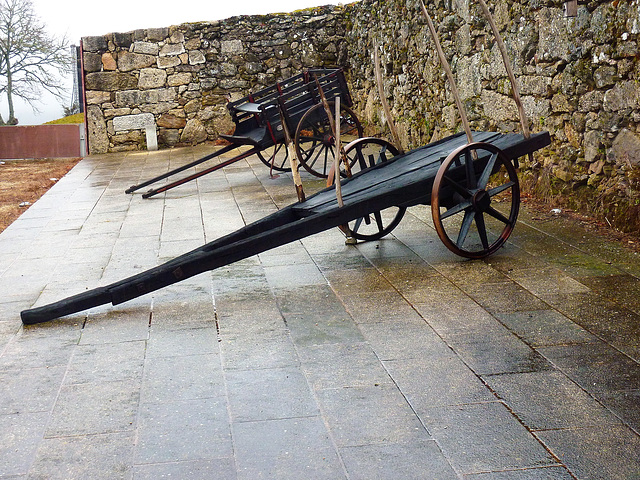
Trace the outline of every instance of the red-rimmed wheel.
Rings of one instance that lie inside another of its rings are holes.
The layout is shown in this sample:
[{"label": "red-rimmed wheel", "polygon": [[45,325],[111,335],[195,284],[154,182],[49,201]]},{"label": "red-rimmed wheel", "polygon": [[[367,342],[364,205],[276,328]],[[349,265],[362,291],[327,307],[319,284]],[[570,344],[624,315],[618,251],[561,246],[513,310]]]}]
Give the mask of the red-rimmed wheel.
[{"label": "red-rimmed wheel", "polygon": [[[330,124],[325,110],[322,104],[317,104],[305,113],[298,124],[294,141],[298,157],[302,166],[310,173],[321,178],[327,178],[334,159],[336,146],[332,128]],[[340,120],[341,130],[341,142],[345,144],[363,135],[363,129],[355,113],[345,105],[341,105],[341,116]],[[334,102],[328,102],[332,113],[335,114],[335,107]]]},{"label": "red-rimmed wheel", "polygon": [[458,255],[468,258],[482,258],[494,253],[506,242],[514,227],[518,216],[520,201],[520,191],[517,173],[511,161],[496,147],[487,143],[472,143],[460,147],[448,155],[440,167],[434,181],[431,197],[431,205],[433,221],[438,235],[446,247]]}]

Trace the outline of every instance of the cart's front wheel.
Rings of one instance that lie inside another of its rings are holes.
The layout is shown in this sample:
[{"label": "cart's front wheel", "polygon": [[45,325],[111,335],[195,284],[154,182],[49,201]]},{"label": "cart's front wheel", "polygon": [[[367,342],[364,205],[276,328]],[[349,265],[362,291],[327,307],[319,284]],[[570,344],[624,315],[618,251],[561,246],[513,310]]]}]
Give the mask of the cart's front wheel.
[{"label": "cart's front wheel", "polygon": [[506,242],[514,227],[518,216],[520,201],[520,193],[517,173],[511,161],[495,146],[485,143],[472,143],[460,147],[448,155],[440,167],[435,178],[431,195],[431,205],[433,221],[438,235],[446,247],[458,255],[468,258],[483,258],[495,252]]},{"label": "cart's front wheel", "polygon": [[[393,206],[380,211],[376,211],[340,227],[348,237],[363,241],[374,241],[387,235],[399,224],[405,213],[406,208]],[[354,171],[361,171],[381,163],[388,161],[398,154],[397,148],[385,140],[379,138],[365,137],[356,140],[345,146],[345,154]]]},{"label": "cart's front wheel", "polygon": [[291,171],[288,155],[288,150],[283,143],[279,143],[266,148],[261,151],[256,152],[256,154],[261,161],[268,167],[280,172],[287,172]]},{"label": "cart's front wheel", "polygon": [[[333,130],[323,105],[319,103],[305,112],[297,127],[294,141],[297,154],[301,164],[309,173],[321,178],[327,178],[330,169],[334,159],[336,144],[333,134]],[[354,112],[345,105],[341,105],[341,116],[340,120],[341,130],[341,141],[345,144],[363,135],[363,129]],[[331,101],[329,105],[333,116],[335,114],[335,103]]]}]

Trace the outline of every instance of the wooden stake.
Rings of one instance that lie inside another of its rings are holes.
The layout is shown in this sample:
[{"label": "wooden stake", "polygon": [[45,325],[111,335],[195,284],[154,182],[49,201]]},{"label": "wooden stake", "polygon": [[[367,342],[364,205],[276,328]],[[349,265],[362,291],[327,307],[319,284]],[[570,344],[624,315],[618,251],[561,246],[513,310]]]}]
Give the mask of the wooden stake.
[{"label": "wooden stake", "polygon": [[[527,118],[520,96],[519,86],[516,80],[506,48],[494,20],[493,16],[484,0],[479,0],[482,9],[489,22],[501,54],[506,71],[512,87],[513,97],[517,107],[524,137],[527,139],[530,138],[530,132]],[[533,164],[533,153],[528,154],[529,161]],[[517,169],[518,166],[518,160],[514,158],[514,164]]]},{"label": "wooden stake", "polygon": [[469,143],[473,142],[472,134],[465,110],[459,95],[455,81],[449,64],[444,54],[434,26],[430,16],[427,11],[423,1],[421,0],[421,6],[424,14],[427,20],[429,30],[433,38],[441,65],[445,71],[450,84],[455,101],[458,108],[463,126]]},{"label": "wooden stake", "polygon": [[340,97],[336,97],[335,104],[336,114],[335,112],[336,124],[335,130],[336,134],[335,138],[336,146],[334,161],[335,183],[337,201],[339,208],[344,206],[341,189],[340,161],[342,148],[340,134],[341,134],[340,121]]},{"label": "wooden stake", "polygon": [[395,145],[398,148],[399,154],[404,153],[395,123],[392,117],[391,113],[384,90],[383,81],[378,51],[378,47],[377,42],[374,41],[374,64],[376,81],[380,99]]},{"label": "wooden stake", "polygon": [[488,20],[495,37],[499,49],[501,53],[508,77],[512,86],[513,96],[517,106],[523,131],[524,138],[530,138],[530,133],[528,123],[524,109],[521,101],[519,87],[515,77],[507,51],[489,8],[484,0],[478,0],[484,13]]},{"label": "wooden stake", "polygon": [[[325,96],[321,85],[316,75],[315,79],[318,90],[321,100],[321,102],[327,115],[329,124],[332,131],[333,138],[336,139],[336,128],[334,122],[334,118],[327,100]],[[351,169],[349,163],[346,159],[344,150],[340,147],[338,151],[345,166],[345,170],[347,177],[351,177]],[[340,130],[340,116],[336,114],[337,120],[337,124],[339,125],[338,130]],[[336,175],[339,175],[339,171],[336,171]]]},{"label": "wooden stake", "polygon": [[[306,198],[304,192],[299,170],[299,160],[297,156],[297,152],[294,147],[281,105],[278,105],[280,115],[281,123],[283,129],[286,148],[289,156],[289,160],[292,172],[292,174],[297,195],[299,202],[304,202]],[[274,155],[275,157],[275,150]]]}]

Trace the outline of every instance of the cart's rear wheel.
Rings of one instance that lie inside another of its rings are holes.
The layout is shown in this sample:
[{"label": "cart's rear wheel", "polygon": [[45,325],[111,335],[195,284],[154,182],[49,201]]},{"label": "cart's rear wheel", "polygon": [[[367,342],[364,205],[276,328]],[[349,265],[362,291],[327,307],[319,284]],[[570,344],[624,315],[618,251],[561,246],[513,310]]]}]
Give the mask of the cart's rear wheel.
[{"label": "cart's rear wheel", "polygon": [[[318,104],[308,110],[301,119],[297,127],[294,141],[297,154],[301,164],[308,172],[321,178],[327,178],[335,156],[335,139],[323,104]],[[354,112],[345,105],[341,105],[341,142],[345,144],[363,135],[363,129]],[[329,106],[333,115],[335,115],[335,103],[330,101]]]},{"label": "cart's rear wheel", "polygon": [[267,167],[272,168],[272,158],[273,160],[273,170],[281,172],[287,172],[291,171],[289,160],[288,150],[283,143],[279,143],[266,148],[256,153],[258,157]]},{"label": "cart's rear wheel", "polygon": [[[407,208],[394,206],[383,210],[374,212],[350,222],[340,227],[348,236],[360,241],[373,241],[381,238],[390,233],[400,222]],[[385,140],[371,137],[357,139],[345,146],[345,154],[352,167],[354,172],[364,170],[384,162],[388,161],[398,154],[397,148]]]},{"label": "cart's rear wheel", "polygon": [[517,173],[511,161],[495,146],[485,143],[471,143],[458,148],[447,157],[440,167],[434,181],[431,197],[431,207],[434,224],[438,235],[446,247],[458,255],[468,258],[483,258],[495,252],[506,242],[514,227],[518,216],[520,201],[520,193]]}]

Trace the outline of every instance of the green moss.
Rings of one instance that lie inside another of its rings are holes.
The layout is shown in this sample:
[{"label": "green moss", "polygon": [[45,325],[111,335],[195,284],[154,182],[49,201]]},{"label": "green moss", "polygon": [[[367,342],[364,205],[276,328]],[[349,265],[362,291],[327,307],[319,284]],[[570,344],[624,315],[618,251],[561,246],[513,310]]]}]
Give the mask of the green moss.
[{"label": "green moss", "polygon": [[65,117],[45,123],[46,124],[79,124],[84,123],[84,115],[83,113],[79,113],[77,114]]}]

